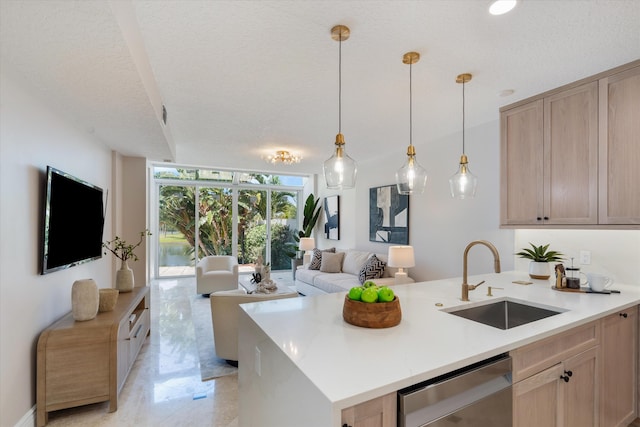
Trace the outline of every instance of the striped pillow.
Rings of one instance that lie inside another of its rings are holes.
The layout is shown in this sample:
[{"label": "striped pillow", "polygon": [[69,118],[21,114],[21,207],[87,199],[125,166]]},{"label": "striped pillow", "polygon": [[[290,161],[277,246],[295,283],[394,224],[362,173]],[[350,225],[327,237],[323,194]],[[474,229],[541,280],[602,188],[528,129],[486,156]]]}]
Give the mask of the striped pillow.
[{"label": "striped pillow", "polygon": [[360,271],[359,276],[359,280],[361,284],[368,280],[376,279],[382,277],[384,273],[386,262],[380,260],[374,253],[367,261]]},{"label": "striped pillow", "polygon": [[320,250],[316,248],[313,249],[313,253],[310,264],[308,268],[310,270],[320,270],[322,258],[322,252],[328,252],[335,253],[336,249],[334,246],[333,248],[322,250]]}]

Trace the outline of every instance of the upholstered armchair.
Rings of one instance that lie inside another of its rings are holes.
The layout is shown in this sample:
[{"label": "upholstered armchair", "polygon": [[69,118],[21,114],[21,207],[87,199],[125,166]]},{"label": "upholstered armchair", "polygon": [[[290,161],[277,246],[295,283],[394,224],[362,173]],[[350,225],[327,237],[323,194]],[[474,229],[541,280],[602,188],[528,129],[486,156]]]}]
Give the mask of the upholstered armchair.
[{"label": "upholstered armchair", "polygon": [[238,329],[240,308],[239,304],[297,297],[298,295],[296,291],[268,294],[264,294],[258,293],[248,294],[241,290],[232,290],[212,293],[210,297],[211,310],[214,340],[216,356],[227,361],[230,365],[237,366],[238,354]]},{"label": "upholstered armchair", "polygon": [[201,259],[196,266],[196,273],[197,293],[207,296],[212,293],[217,291],[237,289],[239,284],[238,279],[238,263],[236,258],[232,256],[208,256]]}]

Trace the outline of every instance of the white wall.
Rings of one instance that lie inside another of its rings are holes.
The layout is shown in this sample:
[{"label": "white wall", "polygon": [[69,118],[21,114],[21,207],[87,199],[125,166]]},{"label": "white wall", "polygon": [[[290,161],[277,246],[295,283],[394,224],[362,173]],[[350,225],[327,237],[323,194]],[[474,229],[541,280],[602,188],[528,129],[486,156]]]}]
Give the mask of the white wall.
[{"label": "white wall", "polygon": [[[409,274],[417,280],[429,280],[462,275],[462,257],[466,245],[473,240],[484,239],[493,243],[500,251],[503,271],[513,269],[514,230],[499,230],[499,131],[498,120],[490,123],[466,130],[466,153],[469,157],[469,167],[479,180],[476,199],[462,200],[450,198],[448,178],[456,172],[461,152],[461,132],[428,144],[416,144],[417,160],[428,172],[428,184],[424,194],[410,196],[409,209],[409,223],[410,244],[414,246],[417,266],[410,269]],[[321,175],[319,179],[319,197],[340,194],[340,241],[324,240],[319,227],[316,234],[319,247],[356,248],[385,253],[390,245],[369,241],[369,188],[395,184],[395,172],[405,161],[407,140],[390,144],[389,151],[381,154],[376,160],[367,163],[359,162],[356,189],[339,192],[327,190]],[[469,254],[469,274],[478,274],[493,271],[493,257],[486,248],[474,247]]]},{"label": "white wall", "polygon": [[[574,257],[574,266],[579,267],[582,272],[592,272],[606,274],[613,278],[616,282],[640,286],[640,230],[517,230],[515,234],[515,244],[516,252],[525,247],[530,247],[529,242],[537,245],[550,244],[550,248],[558,251],[566,255],[567,260],[562,262],[566,266],[572,265],[570,258]],[[591,265],[581,265],[579,255],[581,250],[587,250],[591,252]],[[527,271],[529,262],[528,260],[517,258],[516,263],[516,269]]]},{"label": "white wall", "polygon": [[[74,281],[83,278],[94,278],[100,287],[110,287],[113,275],[109,257],[43,276],[39,275],[40,237],[44,174],[48,164],[106,189],[111,186],[111,150],[86,133],[73,127],[69,121],[31,95],[17,77],[7,75],[4,69],[0,79],[0,273],[0,370],[2,377],[0,384],[0,426],[16,425],[24,415],[29,413],[35,402],[35,368],[37,339],[42,330],[71,310],[71,287]],[[108,212],[104,236],[112,234]]]}]

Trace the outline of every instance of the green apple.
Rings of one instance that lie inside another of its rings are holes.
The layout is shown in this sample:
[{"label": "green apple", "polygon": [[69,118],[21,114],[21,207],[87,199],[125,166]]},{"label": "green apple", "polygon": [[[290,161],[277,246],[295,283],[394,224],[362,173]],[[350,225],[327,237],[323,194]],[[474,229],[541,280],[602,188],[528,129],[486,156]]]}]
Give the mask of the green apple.
[{"label": "green apple", "polygon": [[361,300],[364,302],[369,303],[374,303],[378,301],[378,293],[376,288],[374,287],[369,287],[364,289],[361,296]]},{"label": "green apple", "polygon": [[395,296],[393,290],[386,286],[383,286],[378,289],[378,300],[381,302],[388,302],[393,301],[393,300]]},{"label": "green apple", "polygon": [[375,287],[377,286],[373,281],[369,280],[363,283],[362,287],[367,288],[371,287]]},{"label": "green apple", "polygon": [[352,287],[349,291],[348,295],[349,299],[356,301],[361,301],[361,296],[363,292],[363,287]]}]

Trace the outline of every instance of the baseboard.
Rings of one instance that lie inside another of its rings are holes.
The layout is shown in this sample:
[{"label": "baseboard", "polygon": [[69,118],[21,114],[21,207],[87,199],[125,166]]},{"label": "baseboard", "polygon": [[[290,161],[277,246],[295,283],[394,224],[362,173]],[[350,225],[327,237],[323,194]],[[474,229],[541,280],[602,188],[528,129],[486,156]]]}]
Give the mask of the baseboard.
[{"label": "baseboard", "polygon": [[35,427],[36,425],[36,406],[34,405],[15,425],[14,427]]}]

